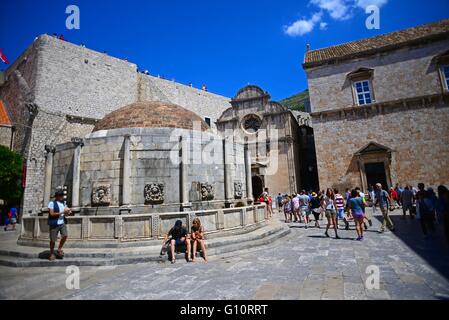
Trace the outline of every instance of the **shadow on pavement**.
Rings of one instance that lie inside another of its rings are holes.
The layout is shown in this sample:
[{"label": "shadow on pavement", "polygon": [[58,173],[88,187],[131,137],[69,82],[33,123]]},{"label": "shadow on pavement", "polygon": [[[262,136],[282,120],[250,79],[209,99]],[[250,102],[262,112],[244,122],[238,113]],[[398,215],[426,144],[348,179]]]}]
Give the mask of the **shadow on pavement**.
[{"label": "shadow on pavement", "polygon": [[[442,224],[437,224],[435,234],[425,241],[419,219],[410,219],[409,215],[405,220],[402,218],[402,214],[396,214],[392,215],[389,215],[396,229],[393,235],[397,237],[411,249],[423,258],[430,265],[434,268],[446,278],[449,279],[449,247],[444,236],[444,228]],[[382,223],[383,219],[382,216],[376,216],[374,217]]]}]

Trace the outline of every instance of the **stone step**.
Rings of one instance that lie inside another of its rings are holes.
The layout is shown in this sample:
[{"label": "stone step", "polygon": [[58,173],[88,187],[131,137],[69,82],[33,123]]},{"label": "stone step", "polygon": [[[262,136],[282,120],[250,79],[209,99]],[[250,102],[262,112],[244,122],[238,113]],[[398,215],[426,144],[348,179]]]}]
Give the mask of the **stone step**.
[{"label": "stone step", "polygon": [[[44,253],[34,248],[35,252],[26,251],[28,252],[19,251],[21,247],[18,247],[14,250],[0,250],[0,265],[11,267],[63,267],[71,265],[82,266],[107,266],[129,264],[155,262],[163,263],[168,261],[167,256],[159,256],[161,246],[160,246],[126,248],[122,248],[113,250],[109,249],[102,251],[99,249],[67,249],[65,255],[65,259],[58,259],[54,261],[49,261],[44,258]],[[290,229],[288,227],[278,223],[273,223],[251,232],[234,236],[224,237],[208,240],[207,244],[209,256],[218,256],[222,254],[256,247],[268,244],[290,233]],[[179,252],[175,257],[181,261],[185,255]]]}]

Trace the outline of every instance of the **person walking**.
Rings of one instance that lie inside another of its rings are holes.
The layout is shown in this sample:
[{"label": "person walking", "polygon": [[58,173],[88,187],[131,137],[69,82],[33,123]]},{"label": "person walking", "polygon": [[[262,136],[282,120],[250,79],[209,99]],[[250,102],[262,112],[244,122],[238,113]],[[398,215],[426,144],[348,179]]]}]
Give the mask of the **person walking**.
[{"label": "person walking", "polygon": [[438,194],[437,209],[437,213],[441,219],[439,220],[443,222],[444,228],[444,232],[446,239],[446,240],[449,245],[449,192],[448,188],[442,185],[440,185],[437,190]]},{"label": "person walking", "polygon": [[414,218],[413,209],[414,196],[412,191],[408,185],[407,184],[401,194],[401,202],[402,206],[403,216],[404,221],[406,219],[407,211],[409,212],[411,220],[412,219]]},{"label": "person walking", "polygon": [[414,196],[416,200],[416,213],[419,220],[421,218],[420,209],[420,201],[417,200],[425,198],[426,192],[424,183],[418,183],[418,189],[414,188]]},{"label": "person walking", "polygon": [[364,238],[364,230],[363,226],[364,216],[363,208],[365,205],[360,196],[358,192],[355,189],[351,191],[351,199],[350,197],[348,206],[356,224],[356,231],[358,236],[356,240],[361,242]]},{"label": "person walking", "polygon": [[316,228],[320,228],[319,219],[320,221],[321,208],[321,204],[318,196],[317,193],[313,192],[312,194],[312,198],[310,202],[310,207],[315,220],[315,226]]},{"label": "person walking", "polygon": [[292,222],[292,214],[293,216],[292,207],[292,200],[290,196],[288,195],[286,195],[283,200],[283,207],[285,218],[285,222],[287,223]]},{"label": "person walking", "polygon": [[292,208],[291,208],[294,219],[294,222],[298,222],[301,223],[300,205],[300,201],[299,196],[300,195],[292,194],[291,198],[292,204]]},{"label": "person walking", "polygon": [[389,191],[389,195],[392,203],[391,205],[391,209],[395,209],[398,205],[398,195],[396,191],[392,186]]},{"label": "person walking", "polygon": [[304,218],[305,228],[306,230],[308,227],[310,210],[309,205],[309,198],[305,191],[303,190],[302,190],[299,196],[300,212],[302,217]]},{"label": "person walking", "polygon": [[71,214],[71,210],[68,208],[64,202],[64,194],[63,190],[57,190],[55,194],[55,200],[50,202],[48,205],[49,212],[48,217],[48,221],[50,237],[50,253],[49,260],[53,262],[56,258],[54,251],[55,244],[58,238],[58,234],[62,235],[58,247],[57,254],[60,258],[64,257],[63,247],[68,237],[66,222],[66,216]]},{"label": "person walking", "polygon": [[337,215],[335,203],[335,195],[332,189],[328,188],[326,192],[326,194],[324,198],[325,214],[328,222],[326,228],[325,235],[326,237],[330,237],[328,233],[331,224],[333,224],[333,226],[335,233],[335,237],[336,239],[340,239],[339,235],[338,237],[337,224]]},{"label": "person walking", "polygon": [[280,192],[276,198],[276,202],[279,214],[281,211],[282,213],[283,197]]},{"label": "person walking", "polygon": [[268,219],[271,219],[273,213],[272,210],[272,204],[271,197],[269,194],[269,189],[267,188],[265,188],[263,194],[262,192],[263,201],[266,205],[267,211],[267,215]]},{"label": "person walking", "polygon": [[379,231],[381,233],[385,232],[385,227],[387,227],[394,233],[395,229],[394,225],[389,216],[389,211],[391,204],[391,199],[387,191],[385,191],[380,183],[376,183],[376,194],[375,196],[376,200],[375,205],[377,205],[378,204],[382,213],[383,217],[382,225]]},{"label": "person walking", "polygon": [[436,197],[434,193],[432,188],[427,188],[429,189],[423,192],[418,192],[417,199],[418,204],[419,202],[419,207],[421,226],[424,235],[424,239],[429,239],[429,232],[432,236],[435,231],[435,217],[436,201]]},{"label": "person walking", "polygon": [[345,228],[349,229],[349,223],[346,217],[345,212],[345,201],[343,195],[340,194],[337,189],[334,189],[335,199],[335,204],[337,212],[337,229],[338,227],[338,221],[342,220],[345,224]]},{"label": "person walking", "polygon": [[373,185],[370,185],[368,189],[369,200],[370,200],[372,207],[372,214],[371,216],[375,215],[377,212],[375,204],[374,206],[375,200],[375,189]]},{"label": "person walking", "polygon": [[401,185],[397,183],[395,189],[395,190],[397,194],[397,201],[399,206],[402,207],[402,193],[404,190]]},{"label": "person walking", "polygon": [[370,227],[372,226],[372,222],[371,217],[369,214],[366,209],[367,205],[365,194],[361,191],[360,187],[356,187],[355,189],[359,194],[359,195],[364,203],[363,209],[364,215],[364,222],[363,224],[366,231],[368,229],[368,225],[367,227],[365,220],[368,221]]}]

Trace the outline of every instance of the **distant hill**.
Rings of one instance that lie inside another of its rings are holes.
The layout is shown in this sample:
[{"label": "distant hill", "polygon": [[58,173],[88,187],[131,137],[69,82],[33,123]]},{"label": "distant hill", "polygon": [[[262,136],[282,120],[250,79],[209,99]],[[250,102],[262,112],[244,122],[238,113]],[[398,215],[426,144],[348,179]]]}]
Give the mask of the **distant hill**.
[{"label": "distant hill", "polygon": [[310,112],[310,108],[309,93],[308,89],[307,89],[302,92],[294,95],[292,96],[279,101],[283,106],[288,108],[292,110]]}]

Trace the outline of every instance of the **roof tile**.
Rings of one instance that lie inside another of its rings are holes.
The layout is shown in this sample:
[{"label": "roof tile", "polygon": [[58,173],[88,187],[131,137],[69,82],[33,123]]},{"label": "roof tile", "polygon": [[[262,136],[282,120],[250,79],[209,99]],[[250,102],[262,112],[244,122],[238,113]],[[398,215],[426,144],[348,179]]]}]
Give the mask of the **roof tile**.
[{"label": "roof tile", "polygon": [[347,57],[356,54],[360,54],[367,53],[372,50],[381,49],[393,46],[398,46],[424,38],[445,34],[449,34],[449,19],[445,19],[440,21],[390,33],[378,36],[329,47],[310,51],[306,53],[304,64],[305,66],[315,64],[319,64],[329,60]]},{"label": "roof tile", "polygon": [[12,124],[7,112],[6,108],[1,99],[0,101],[0,125],[4,125],[11,126]]}]

